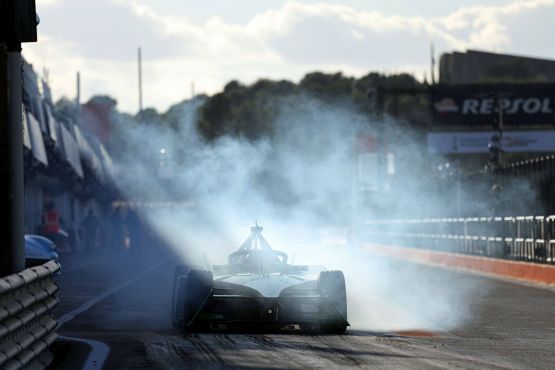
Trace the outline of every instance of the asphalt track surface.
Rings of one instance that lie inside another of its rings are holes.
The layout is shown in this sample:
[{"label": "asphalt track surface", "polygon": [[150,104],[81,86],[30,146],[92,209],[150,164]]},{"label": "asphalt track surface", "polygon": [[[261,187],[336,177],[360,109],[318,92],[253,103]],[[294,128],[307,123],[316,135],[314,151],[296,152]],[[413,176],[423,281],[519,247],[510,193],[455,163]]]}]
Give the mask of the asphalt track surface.
[{"label": "asphalt track surface", "polygon": [[[160,253],[138,256],[123,253],[116,255],[92,256],[68,256],[62,258],[63,272],[58,279],[60,303],[55,314],[61,320],[60,339],[55,345],[56,361],[53,368],[64,369],[331,369],[358,368],[403,369],[554,369],[555,360],[555,291],[428,267],[423,272],[439,282],[452,279],[487,288],[484,294],[470,304],[472,318],[457,329],[432,333],[398,333],[363,331],[353,327],[341,336],[309,334],[255,333],[179,334],[173,330],[170,321],[171,280],[176,259]],[[400,277],[410,264],[398,263]]]}]

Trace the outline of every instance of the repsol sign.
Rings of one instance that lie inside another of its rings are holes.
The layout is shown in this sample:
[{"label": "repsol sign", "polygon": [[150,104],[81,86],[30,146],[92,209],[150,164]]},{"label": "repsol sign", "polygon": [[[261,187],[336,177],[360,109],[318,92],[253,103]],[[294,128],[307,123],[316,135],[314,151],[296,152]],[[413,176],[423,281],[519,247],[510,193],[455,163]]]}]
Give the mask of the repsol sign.
[{"label": "repsol sign", "polygon": [[513,126],[555,124],[555,84],[523,84],[521,85],[475,85],[439,87],[433,90],[431,102],[436,122],[451,125],[493,125],[495,118],[501,110],[504,124]]}]

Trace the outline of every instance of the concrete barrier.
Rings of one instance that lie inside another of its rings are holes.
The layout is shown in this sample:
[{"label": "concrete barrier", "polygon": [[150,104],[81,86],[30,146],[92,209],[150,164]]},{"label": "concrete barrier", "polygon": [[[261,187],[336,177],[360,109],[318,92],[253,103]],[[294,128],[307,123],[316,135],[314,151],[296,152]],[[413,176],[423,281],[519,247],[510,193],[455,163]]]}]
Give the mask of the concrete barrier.
[{"label": "concrete barrier", "polygon": [[420,263],[463,270],[506,278],[516,279],[528,282],[555,285],[555,266],[513,261],[454,253],[442,252],[411,248],[386,245],[367,245],[363,248],[370,252],[383,256]]}]

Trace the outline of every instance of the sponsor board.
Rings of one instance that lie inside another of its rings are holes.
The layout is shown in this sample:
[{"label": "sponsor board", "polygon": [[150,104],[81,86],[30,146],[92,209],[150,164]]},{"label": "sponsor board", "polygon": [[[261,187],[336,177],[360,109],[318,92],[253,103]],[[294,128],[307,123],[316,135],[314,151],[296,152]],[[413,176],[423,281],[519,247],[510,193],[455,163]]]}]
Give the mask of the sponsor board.
[{"label": "sponsor board", "polygon": [[503,124],[508,125],[555,124],[555,84],[522,84],[502,85],[469,85],[441,86],[434,89],[432,93],[432,108],[436,122],[449,125],[492,125],[494,118],[500,109],[503,113]]},{"label": "sponsor board", "polygon": [[[487,132],[458,132],[428,133],[427,138],[428,152],[434,154],[473,154],[488,153],[492,136],[497,133],[493,131]],[[503,133],[501,144],[501,149],[506,152],[512,153],[541,152],[555,152],[555,131],[508,131]]]}]

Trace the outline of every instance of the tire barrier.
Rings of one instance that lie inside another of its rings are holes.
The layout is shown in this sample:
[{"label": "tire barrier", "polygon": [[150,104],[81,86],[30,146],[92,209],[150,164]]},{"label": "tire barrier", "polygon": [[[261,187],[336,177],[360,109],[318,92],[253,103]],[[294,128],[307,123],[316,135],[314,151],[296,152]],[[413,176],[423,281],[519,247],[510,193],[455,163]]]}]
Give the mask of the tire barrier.
[{"label": "tire barrier", "polygon": [[19,273],[0,278],[0,368],[8,370],[25,369],[44,369],[51,363],[53,356],[49,350],[49,346],[53,343],[57,336],[55,332],[58,323],[51,314],[53,308],[57,305],[58,301],[55,295],[58,289],[53,280],[53,276],[60,268],[57,262],[51,261],[43,265],[27,269]]},{"label": "tire barrier", "polygon": [[459,218],[443,218],[365,221],[364,233],[367,238],[378,243],[411,247],[489,257],[548,264],[555,264],[555,216],[520,216],[516,217],[481,217]]}]

